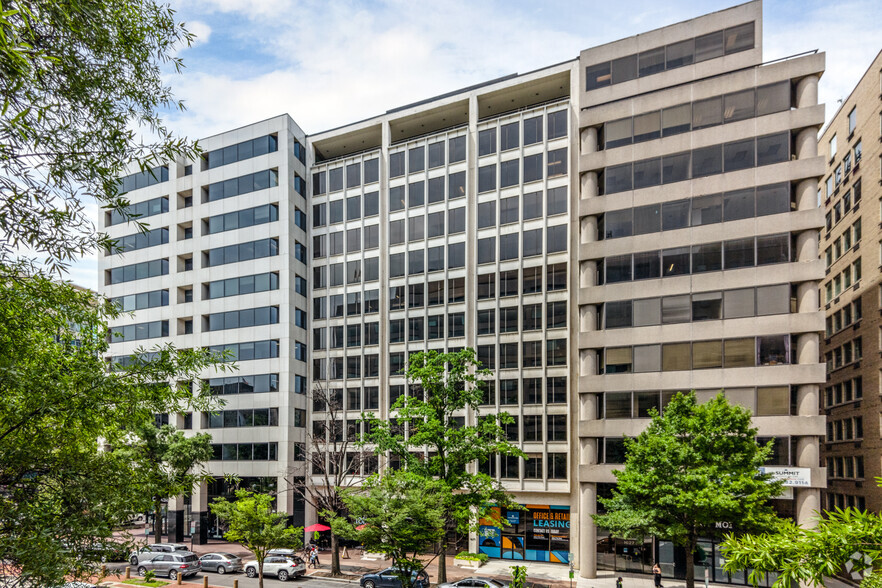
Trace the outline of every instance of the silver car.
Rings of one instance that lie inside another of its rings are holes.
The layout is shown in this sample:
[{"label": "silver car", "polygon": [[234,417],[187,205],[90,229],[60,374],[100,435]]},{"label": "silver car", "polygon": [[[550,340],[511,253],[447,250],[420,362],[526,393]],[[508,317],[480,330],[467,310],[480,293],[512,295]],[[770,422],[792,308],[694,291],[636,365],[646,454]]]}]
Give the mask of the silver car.
[{"label": "silver car", "polygon": [[[306,565],[303,559],[297,556],[290,556],[268,555],[264,560],[263,572],[264,576],[275,576],[281,581],[285,581],[291,578],[296,578],[305,575],[306,571]],[[245,563],[245,573],[250,578],[254,578],[258,576],[258,563],[255,559]]]},{"label": "silver car", "polygon": [[486,577],[470,577],[451,583],[444,583],[440,584],[435,588],[509,588],[508,582],[501,581]]},{"label": "silver car", "polygon": [[231,554],[218,552],[219,553],[209,553],[200,557],[201,566],[203,571],[210,572],[215,572],[219,574],[224,574],[228,572],[241,572],[244,568],[241,558]]},{"label": "silver car", "polygon": [[129,557],[129,562],[132,566],[136,566],[140,563],[152,559],[158,553],[167,553],[184,551],[188,551],[187,545],[176,543],[157,543],[155,544],[147,544],[131,553]]},{"label": "silver car", "polygon": [[144,576],[149,569],[155,571],[157,576],[167,576],[170,580],[174,580],[180,575],[183,579],[190,575],[195,575],[201,571],[201,565],[198,556],[194,553],[187,551],[182,552],[158,553],[148,561],[140,562],[137,570],[139,575]]}]

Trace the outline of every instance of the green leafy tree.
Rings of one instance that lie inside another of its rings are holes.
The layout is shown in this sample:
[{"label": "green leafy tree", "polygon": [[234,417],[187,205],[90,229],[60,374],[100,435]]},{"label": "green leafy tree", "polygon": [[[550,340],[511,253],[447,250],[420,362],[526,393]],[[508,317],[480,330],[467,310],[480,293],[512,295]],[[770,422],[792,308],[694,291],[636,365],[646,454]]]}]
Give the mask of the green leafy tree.
[{"label": "green leafy tree", "polygon": [[159,543],[162,539],[162,501],[173,497],[191,493],[195,485],[210,479],[211,475],[202,465],[212,457],[211,435],[203,433],[190,437],[168,424],[158,428],[151,422],[141,424],[136,430],[134,442],[120,451],[135,464],[143,496],[147,499],[154,513],[154,542]]},{"label": "green leafy tree", "polygon": [[625,439],[626,457],[624,470],[614,471],[618,482],[611,498],[599,499],[608,512],[593,516],[596,524],[621,537],[631,537],[651,534],[667,539],[686,549],[686,588],[694,588],[694,557],[700,535],[710,532],[718,521],[727,521],[744,530],[770,529],[779,522],[768,500],[782,493],[782,484],[759,472],[771,453],[771,444],[761,448],[756,441],[757,430],[751,426],[751,415],[746,409],[731,405],[721,393],[707,403],[698,404],[694,393],[678,393],[666,407],[662,415],[655,414],[646,430],[633,439]]},{"label": "green leafy tree", "polygon": [[236,490],[236,500],[231,502],[223,498],[217,498],[210,506],[211,511],[220,519],[227,523],[228,531],[223,535],[228,541],[239,542],[255,555],[258,565],[259,587],[263,588],[263,571],[264,561],[270,549],[283,548],[297,549],[302,547],[303,528],[288,527],[287,516],[274,510],[272,495],[243,490]]},{"label": "green leafy tree", "polygon": [[[442,481],[432,480],[405,470],[391,471],[383,476],[376,474],[366,479],[361,488],[348,488],[341,491],[342,499],[348,510],[348,517],[332,513],[322,513],[328,518],[335,533],[361,543],[367,551],[385,554],[391,560],[404,588],[413,588],[417,576],[424,570],[425,565],[419,556],[444,536],[444,506],[446,490]],[[374,584],[365,582],[365,588],[375,588]]]},{"label": "green leafy tree", "polygon": [[117,313],[93,293],[37,275],[22,277],[29,268],[0,266],[0,507],[0,559],[21,574],[0,577],[0,586],[50,586],[63,584],[63,576],[71,569],[78,578],[97,572],[101,556],[95,545],[111,538],[114,527],[138,512],[132,497],[139,494],[137,465],[114,451],[100,451],[106,447],[120,447],[129,442],[128,431],[153,418],[155,413],[208,409],[211,405],[207,396],[193,394],[188,386],[179,386],[176,382],[193,380],[213,362],[207,352],[162,346],[129,358],[110,371],[105,358],[109,355],[107,319]]},{"label": "green leafy tree", "polygon": [[[22,247],[43,255],[52,269],[61,270],[78,255],[113,244],[105,234],[97,232],[82,202],[91,200],[109,209],[122,211],[128,202],[119,193],[117,178],[129,161],[138,161],[144,170],[177,158],[193,158],[194,148],[185,141],[173,137],[160,118],[161,111],[181,107],[162,78],[183,66],[175,51],[191,42],[192,36],[175,18],[174,12],[160,0],[4,0],[0,6],[0,213],[0,261],[9,262]],[[143,136],[154,138],[145,143]]]},{"label": "green leafy tree", "polygon": [[[833,577],[847,570],[845,566],[852,560],[852,573],[862,574],[868,566],[863,557],[868,556],[870,564],[877,564],[882,558],[882,516],[853,508],[846,508],[824,513],[814,528],[802,528],[787,519],[774,532],[758,534],[728,534],[721,546],[726,560],[725,566],[727,570],[752,569],[748,579],[756,586],[767,573],[778,573],[774,588],[802,585],[824,586],[824,577]],[[874,573],[860,584],[869,586],[880,582],[882,575]]]},{"label": "green leafy tree", "polygon": [[[398,399],[391,409],[395,416],[392,422],[368,418],[370,433],[367,440],[375,445],[378,453],[383,454],[387,451],[398,457],[409,472],[439,481],[444,496],[443,511],[446,527],[455,527],[460,533],[476,530],[481,519],[499,521],[491,509],[495,505],[517,509],[521,508],[496,480],[485,474],[468,472],[468,466],[476,462],[485,462],[497,454],[525,456],[518,448],[507,441],[503,426],[515,422],[507,413],[481,416],[480,409],[484,392],[481,378],[491,374],[488,370],[480,369],[473,349],[467,348],[454,353],[442,353],[437,351],[419,352],[411,355],[406,375],[411,385],[409,394]],[[446,567],[447,533],[441,539],[438,582],[446,582]],[[454,415],[468,409],[478,421],[476,425],[462,425]]]}]

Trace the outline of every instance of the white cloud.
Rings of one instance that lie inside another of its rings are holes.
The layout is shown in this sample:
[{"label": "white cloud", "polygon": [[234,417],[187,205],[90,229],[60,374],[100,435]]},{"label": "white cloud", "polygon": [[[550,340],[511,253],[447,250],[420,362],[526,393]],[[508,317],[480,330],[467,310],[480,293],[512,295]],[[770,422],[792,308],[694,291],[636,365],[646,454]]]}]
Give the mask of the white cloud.
[{"label": "white cloud", "polygon": [[196,44],[203,45],[208,43],[211,37],[212,29],[207,23],[197,20],[193,20],[186,23],[186,27],[195,37],[193,44],[194,47]]}]

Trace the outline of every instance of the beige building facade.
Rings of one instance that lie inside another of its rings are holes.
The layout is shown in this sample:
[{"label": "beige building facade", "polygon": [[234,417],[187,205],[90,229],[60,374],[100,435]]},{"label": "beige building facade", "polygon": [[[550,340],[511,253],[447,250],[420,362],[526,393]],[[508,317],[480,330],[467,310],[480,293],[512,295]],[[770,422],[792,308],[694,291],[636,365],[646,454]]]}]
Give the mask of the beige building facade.
[{"label": "beige building facade", "polygon": [[882,349],[882,323],[879,310],[882,306],[882,281],[879,270],[882,265],[881,179],[882,159],[882,53],[879,53],[849,97],[844,100],[819,140],[819,150],[826,164],[826,172],[817,194],[825,212],[825,224],[821,241],[822,259],[826,267],[820,295],[826,314],[825,335],[822,351],[827,370],[827,380],[822,400],[827,422],[821,460],[827,467],[829,481],[822,506],[828,510],[850,506],[879,512],[882,507],[882,493],[874,480],[882,474],[882,465],[880,461],[882,408],[879,395],[873,392],[881,389],[880,360]]},{"label": "beige building facade", "polygon": [[[817,453],[825,427],[817,405],[825,371],[818,358],[823,319],[817,296],[824,270],[817,251],[823,217],[816,200],[825,160],[818,155],[817,134],[825,116],[816,94],[825,56],[816,52],[763,64],[761,3],[756,1],[588,50],[573,60],[524,74],[515,74],[389,111],[379,116],[306,137],[286,115],[208,139],[209,160],[172,164],[158,182],[127,183],[133,204],[168,197],[150,222],[168,231],[154,246],[133,242],[133,251],[102,259],[108,297],[132,297],[135,324],[159,323],[123,332],[112,353],[122,358],[145,338],[170,339],[182,346],[230,347],[241,359],[237,378],[206,373],[213,391],[229,400],[222,416],[194,415],[180,422],[219,439],[211,468],[219,481],[170,506],[180,537],[193,530],[201,541],[217,529],[205,511],[210,498],[228,492],[221,476],[235,472],[256,486],[278,490],[295,522],[318,520],[286,485],[320,483],[304,458],[310,434],[320,434],[329,412],[309,394],[318,382],[341,405],[344,435],[358,434],[362,412],[390,419],[392,403],[410,389],[402,373],[410,352],[472,347],[494,375],[480,413],[509,412],[516,420],[505,432],[529,459],[496,457],[472,466],[497,478],[527,510],[502,513],[512,525],[451,539],[460,548],[506,559],[572,563],[583,578],[595,578],[598,569],[645,572],[657,558],[668,577],[684,574],[684,553],[663,540],[640,544],[610,538],[592,524],[599,497],[609,493],[623,458],[623,437],[638,434],[677,391],[697,390],[702,399],[720,391],[752,411],[761,436],[776,439],[772,468],[793,470],[803,483],[776,501],[780,511],[804,523],[819,506],[826,478]],[[352,469],[354,479],[395,464],[381,455]],[[165,293],[156,305],[137,306],[148,282]],[[712,566],[712,580],[742,584],[747,580]],[[714,529],[703,546],[716,563]],[[115,237],[132,231],[107,220]],[[479,414],[468,410],[457,417],[473,423]]]}]

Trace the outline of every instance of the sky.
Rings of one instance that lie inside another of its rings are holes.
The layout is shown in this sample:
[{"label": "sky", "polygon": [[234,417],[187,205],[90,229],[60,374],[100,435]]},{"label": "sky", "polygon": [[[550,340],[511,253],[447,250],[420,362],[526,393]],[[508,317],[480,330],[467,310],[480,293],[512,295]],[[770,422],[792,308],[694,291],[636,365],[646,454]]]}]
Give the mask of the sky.
[{"label": "sky", "polygon": [[[288,112],[308,135],[383,113],[390,109],[505,75],[529,71],[576,58],[581,50],[733,6],[737,1],[703,0],[623,0],[616,2],[592,0],[434,0],[171,0],[178,16],[197,37],[192,46],[179,50],[185,65],[182,75],[169,74],[167,81],[188,110],[167,114],[167,124],[179,135],[197,139]],[[826,104],[828,121],[882,48],[882,3],[878,0],[765,0],[764,5],[763,56],[768,61],[816,49],[826,52],[826,71],[819,85],[820,101]],[[96,260],[91,256],[72,265],[69,279],[83,286],[97,287]]]}]

